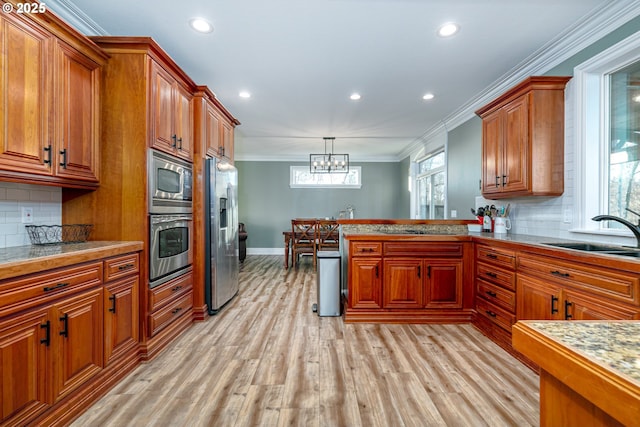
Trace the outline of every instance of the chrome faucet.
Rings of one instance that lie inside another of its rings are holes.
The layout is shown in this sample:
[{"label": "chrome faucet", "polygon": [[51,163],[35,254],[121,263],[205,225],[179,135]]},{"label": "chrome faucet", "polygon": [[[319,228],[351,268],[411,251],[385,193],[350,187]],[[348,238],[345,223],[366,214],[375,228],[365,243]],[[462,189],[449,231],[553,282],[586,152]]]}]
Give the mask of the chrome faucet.
[{"label": "chrome faucet", "polygon": [[[634,225],[634,224],[622,218],[610,215],[599,215],[592,218],[592,220],[597,221],[609,220],[618,222],[626,226],[633,233],[636,238],[636,246],[640,249],[640,219],[638,225]],[[640,216],[639,214],[627,208],[626,210]]]}]

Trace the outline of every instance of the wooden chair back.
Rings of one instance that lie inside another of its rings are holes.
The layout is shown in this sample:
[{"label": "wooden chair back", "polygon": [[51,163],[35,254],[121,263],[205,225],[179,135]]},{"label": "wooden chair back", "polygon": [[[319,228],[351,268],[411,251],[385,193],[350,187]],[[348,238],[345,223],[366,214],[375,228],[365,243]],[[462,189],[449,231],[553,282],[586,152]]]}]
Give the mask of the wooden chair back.
[{"label": "wooden chair back", "polygon": [[327,250],[339,250],[339,225],[336,220],[318,220],[318,251]]},{"label": "wooden chair back", "polygon": [[316,256],[318,223],[316,219],[291,219],[292,233],[292,243],[293,265],[298,268],[299,258],[300,254],[312,254],[313,258],[313,263],[314,269],[316,268],[317,260]]}]

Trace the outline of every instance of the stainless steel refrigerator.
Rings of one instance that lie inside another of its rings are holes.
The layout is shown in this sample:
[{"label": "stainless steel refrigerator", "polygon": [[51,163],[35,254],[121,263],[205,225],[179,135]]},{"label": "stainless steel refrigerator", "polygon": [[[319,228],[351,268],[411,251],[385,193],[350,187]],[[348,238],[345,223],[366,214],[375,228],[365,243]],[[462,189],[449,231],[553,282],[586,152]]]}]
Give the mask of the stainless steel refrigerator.
[{"label": "stainless steel refrigerator", "polygon": [[205,297],[209,314],[215,314],[238,293],[239,286],[238,280],[239,264],[238,214],[237,205],[237,184],[238,178],[237,169],[232,165],[218,159],[208,159],[206,163],[205,188],[205,233],[207,237],[206,248]]}]

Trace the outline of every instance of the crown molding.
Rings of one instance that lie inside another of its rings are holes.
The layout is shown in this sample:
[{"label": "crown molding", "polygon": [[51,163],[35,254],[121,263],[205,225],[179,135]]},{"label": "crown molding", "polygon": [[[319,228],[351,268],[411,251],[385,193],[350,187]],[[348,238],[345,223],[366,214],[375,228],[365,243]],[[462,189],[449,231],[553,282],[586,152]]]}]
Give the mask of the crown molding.
[{"label": "crown molding", "polygon": [[640,14],[640,3],[636,0],[613,0],[595,9],[537,51],[532,54],[481,92],[476,95],[458,109],[428,130],[419,138],[407,147],[401,154],[405,157],[412,154],[423,146],[429,138],[438,133],[443,126],[449,131],[475,117],[475,111],[500,95],[529,76],[543,74],[604,37],[631,20]]},{"label": "crown molding", "polygon": [[60,17],[79,31],[86,35],[109,35],[109,33],[69,0],[46,0],[47,8],[51,9]]}]

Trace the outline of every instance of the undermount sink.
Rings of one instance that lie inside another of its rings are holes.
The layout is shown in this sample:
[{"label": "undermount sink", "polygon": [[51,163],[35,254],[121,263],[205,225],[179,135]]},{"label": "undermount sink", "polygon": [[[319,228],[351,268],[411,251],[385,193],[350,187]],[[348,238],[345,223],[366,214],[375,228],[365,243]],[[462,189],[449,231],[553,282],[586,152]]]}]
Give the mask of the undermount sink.
[{"label": "undermount sink", "polygon": [[587,243],[544,243],[544,245],[589,252],[593,252],[616,255],[635,257],[640,257],[640,250],[636,250],[632,248],[610,246]]}]

